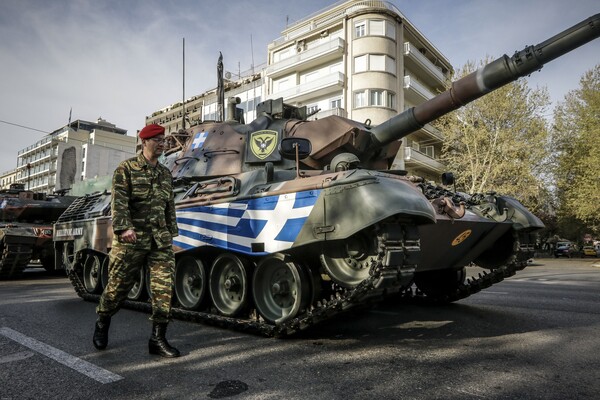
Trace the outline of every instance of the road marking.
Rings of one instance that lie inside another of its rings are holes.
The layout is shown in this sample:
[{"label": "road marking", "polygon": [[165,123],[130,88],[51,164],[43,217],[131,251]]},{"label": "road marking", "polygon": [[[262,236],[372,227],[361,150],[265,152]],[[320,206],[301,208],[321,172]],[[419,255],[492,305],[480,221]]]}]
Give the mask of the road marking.
[{"label": "road marking", "polygon": [[0,364],[16,361],[18,361],[26,359],[35,355],[35,353],[28,351],[23,351],[21,352],[14,353],[4,356],[0,357]]},{"label": "road marking", "polygon": [[123,377],[96,366],[88,362],[46,344],[24,335],[7,327],[1,327],[0,334],[20,344],[49,358],[97,381],[104,384],[118,381],[124,378]]}]

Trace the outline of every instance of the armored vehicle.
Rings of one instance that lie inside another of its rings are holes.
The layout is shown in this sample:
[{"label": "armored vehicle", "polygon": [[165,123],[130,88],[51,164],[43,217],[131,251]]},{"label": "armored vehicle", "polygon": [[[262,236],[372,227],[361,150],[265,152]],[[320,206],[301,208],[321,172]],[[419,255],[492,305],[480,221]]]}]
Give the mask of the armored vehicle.
[{"label": "armored vehicle", "polygon": [[[272,335],[284,335],[303,329],[353,307],[369,304],[387,298],[445,302],[458,300],[500,281],[525,266],[532,253],[535,234],[544,224],[514,198],[491,193],[466,195],[426,183],[423,179],[389,169],[403,137],[439,117],[495,89],[541,68],[543,64],[593,39],[600,35],[600,15],[595,16],[536,46],[530,46],[510,57],[504,56],[452,84],[449,90],[374,127],[335,115],[314,121],[306,121],[306,109],[286,105],[282,99],[265,101],[257,107],[257,119],[248,124],[235,121],[202,123],[187,130],[185,143],[170,150],[166,163],[173,174],[179,236],[173,240],[176,256],[174,316]],[[108,274],[106,264],[111,245],[110,192],[81,197],[61,216],[55,226],[55,246],[59,264],[66,269],[79,296],[95,301]],[[139,284],[131,290],[128,306],[149,310],[149,304],[142,302],[145,276],[141,272]],[[465,269],[474,264],[489,271],[467,281]],[[452,174],[444,175],[444,183],[452,183]],[[229,115],[236,115],[233,101]]]},{"label": "armored vehicle", "polygon": [[54,249],[52,239],[52,225],[76,197],[54,195],[50,196],[42,193],[36,193],[25,189],[24,184],[14,183],[7,189],[0,190],[0,279],[14,278],[19,276],[32,260],[39,260],[42,266],[49,271],[54,271]]}]

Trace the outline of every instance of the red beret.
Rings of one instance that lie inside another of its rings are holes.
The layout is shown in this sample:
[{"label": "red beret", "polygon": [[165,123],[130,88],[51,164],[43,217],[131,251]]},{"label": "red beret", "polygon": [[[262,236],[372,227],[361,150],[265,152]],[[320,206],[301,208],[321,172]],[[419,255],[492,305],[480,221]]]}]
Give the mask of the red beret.
[{"label": "red beret", "polygon": [[165,133],[165,128],[159,125],[155,124],[151,124],[146,126],[139,132],[139,135],[140,139],[148,139]]}]

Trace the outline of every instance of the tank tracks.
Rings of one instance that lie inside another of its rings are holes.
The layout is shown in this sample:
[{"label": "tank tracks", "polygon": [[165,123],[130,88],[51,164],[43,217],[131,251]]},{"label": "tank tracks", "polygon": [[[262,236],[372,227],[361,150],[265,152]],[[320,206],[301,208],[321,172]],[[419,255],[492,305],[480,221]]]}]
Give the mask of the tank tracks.
[{"label": "tank tracks", "polygon": [[[419,242],[404,231],[401,237],[391,237],[387,234],[378,236],[380,250],[377,260],[373,260],[370,269],[370,276],[354,288],[347,289],[334,285],[335,289],[329,298],[317,301],[294,318],[277,325],[271,324],[258,317],[256,311],[252,313],[253,317],[248,319],[232,318],[206,312],[187,310],[173,306],[172,315],[175,319],[210,325],[232,330],[269,337],[284,337],[306,329],[320,322],[331,318],[347,310],[361,306],[367,306],[386,301],[398,304],[437,305],[458,301],[500,282],[526,267],[528,258],[532,255],[528,248],[520,248],[515,241],[516,253],[511,262],[506,265],[467,279],[452,292],[443,296],[428,296],[421,292],[412,283],[416,260],[420,251]],[[86,301],[99,302],[100,295],[87,292],[76,270],[69,270],[68,276],[78,295]],[[152,305],[148,302],[125,300],[123,308],[150,313]],[[385,259],[396,252],[401,252],[404,261],[401,266],[387,267]],[[386,280],[396,283],[390,284],[381,283]],[[407,284],[398,286],[398,282],[408,282]]]}]

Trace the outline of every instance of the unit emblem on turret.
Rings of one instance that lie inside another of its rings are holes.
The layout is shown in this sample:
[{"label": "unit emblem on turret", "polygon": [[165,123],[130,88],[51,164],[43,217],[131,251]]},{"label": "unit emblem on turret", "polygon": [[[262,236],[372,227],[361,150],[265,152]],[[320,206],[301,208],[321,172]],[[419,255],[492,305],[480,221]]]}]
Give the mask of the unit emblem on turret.
[{"label": "unit emblem on turret", "polygon": [[252,153],[254,156],[261,160],[265,159],[274,152],[278,142],[278,132],[271,130],[262,130],[254,132],[250,135],[250,145]]}]

